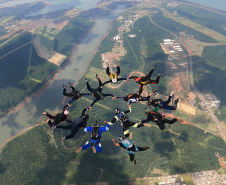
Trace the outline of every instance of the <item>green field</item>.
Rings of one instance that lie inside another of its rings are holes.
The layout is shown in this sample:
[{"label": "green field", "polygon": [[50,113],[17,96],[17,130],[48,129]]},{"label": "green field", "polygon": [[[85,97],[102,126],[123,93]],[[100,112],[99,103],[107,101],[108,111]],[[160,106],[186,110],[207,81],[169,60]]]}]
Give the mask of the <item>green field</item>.
[{"label": "green field", "polygon": [[[102,148],[102,153],[93,154],[91,149],[76,154],[75,150],[82,145],[89,139],[90,133],[86,134],[81,128],[78,133],[73,139],[64,141],[64,146],[60,141],[61,137],[66,136],[71,131],[56,129],[51,131],[45,122],[41,121],[42,124],[19,136],[6,144],[0,151],[0,184],[12,185],[21,183],[25,185],[36,184],[81,184],[88,183],[93,184],[97,182],[109,182],[116,185],[124,185],[129,183],[130,179],[149,177],[156,177],[162,174],[172,175],[181,173],[187,184],[192,184],[191,177],[184,173],[208,170],[218,170],[220,166],[217,158],[214,152],[218,152],[221,157],[226,155],[225,143],[220,137],[204,132],[200,129],[190,125],[182,125],[179,121],[172,126],[167,124],[166,129],[162,132],[154,122],[151,128],[131,128],[133,135],[132,141],[139,146],[150,146],[149,150],[142,152],[136,153],[137,163],[135,167],[129,160],[128,155],[124,149],[114,146],[111,140],[122,134],[122,127],[117,123],[110,127],[108,132],[103,133],[101,140]],[[141,70],[146,74],[154,65],[158,66],[152,77],[161,72],[165,72],[164,60],[167,56],[163,52],[159,44],[164,38],[174,38],[167,32],[162,30],[151,23],[148,17],[145,16],[136,21],[131,32],[137,35],[135,38],[131,38],[124,34],[124,47],[127,53],[120,62],[121,72],[120,76],[124,77],[132,71]],[[119,107],[121,111],[129,109],[123,100],[119,99],[113,101],[109,96],[94,105],[92,112],[88,112],[93,118],[89,120],[88,125],[93,125],[96,120],[103,126],[104,120],[111,121],[114,115],[114,108]],[[102,71],[101,64],[100,54],[110,51],[114,43],[111,39],[118,33],[117,28],[120,24],[116,21],[112,23],[112,28],[107,36],[100,45],[97,52],[91,62],[92,67],[88,68],[88,72],[92,70],[98,72]],[[130,83],[125,83],[118,89],[103,88],[103,93],[112,93],[115,95],[126,95],[139,89],[138,85],[132,79]],[[92,98],[86,97],[75,101],[70,111],[70,119],[75,119],[81,114],[78,110],[82,110],[87,104],[92,102]],[[132,111],[128,116],[131,121],[138,122],[146,117],[143,111],[146,106],[136,102],[132,107]],[[161,77],[160,84],[156,85],[162,94],[167,94],[166,89],[166,79]],[[84,80],[80,80],[75,88],[87,92],[85,85]],[[89,73],[84,75],[92,79],[91,86],[95,88],[98,84],[94,76]],[[190,119],[190,116],[181,113],[181,117],[185,119]],[[145,182],[143,179],[137,179],[135,183],[142,184]],[[107,75],[103,73],[102,74],[106,80]],[[141,52],[147,54],[141,56]],[[141,30],[141,25],[145,25]],[[175,111],[175,115],[179,113]]]}]

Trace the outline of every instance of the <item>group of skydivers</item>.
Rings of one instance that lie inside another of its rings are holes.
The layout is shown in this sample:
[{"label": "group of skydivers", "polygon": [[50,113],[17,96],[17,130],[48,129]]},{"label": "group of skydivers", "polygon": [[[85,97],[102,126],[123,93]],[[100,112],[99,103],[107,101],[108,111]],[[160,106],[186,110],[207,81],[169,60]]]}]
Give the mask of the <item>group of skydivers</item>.
[{"label": "group of skydivers", "polygon": [[[97,80],[98,78],[99,86],[95,89],[91,88],[88,81],[85,77],[84,79],[86,82],[87,88],[91,93],[81,93],[73,87],[69,81],[69,85],[72,90],[71,93],[66,93],[66,86],[62,84],[63,88],[63,95],[71,98],[68,104],[64,107],[62,112],[54,116],[51,115],[46,112],[42,113],[48,117],[47,122],[52,129],[56,128],[67,129],[71,129],[71,134],[67,136],[62,138],[61,141],[72,138],[76,134],[80,128],[84,128],[84,132],[91,132],[91,138],[81,147],[76,150],[76,154],[82,150],[85,150],[92,147],[94,153],[101,152],[101,142],[100,144],[101,133],[109,130],[109,125],[113,125],[117,121],[122,125],[123,129],[124,136],[118,136],[119,142],[120,143],[116,143],[114,137],[112,140],[115,146],[120,146],[125,149],[126,149],[130,157],[130,161],[136,164],[136,160],[134,157],[135,152],[142,151],[146,150],[150,148],[149,146],[140,147],[134,144],[128,138],[132,139],[132,132],[129,132],[129,127],[134,127],[138,128],[143,126],[150,127],[152,126],[146,123],[150,121],[154,122],[158,125],[161,130],[165,130],[165,123],[172,124],[178,120],[175,118],[171,120],[166,119],[164,115],[160,114],[157,110],[161,109],[176,110],[179,98],[174,100],[174,106],[169,106],[173,93],[172,91],[167,101],[163,101],[162,99],[156,99],[150,100],[150,98],[154,93],[158,91],[157,89],[152,90],[152,92],[146,97],[140,96],[144,89],[147,84],[158,84],[160,78],[162,74],[158,74],[156,80],[150,80],[152,74],[157,67],[154,67],[147,75],[143,77],[131,76],[127,78],[118,78],[120,72],[119,61],[117,64],[117,73],[110,73],[109,64],[105,71],[110,78],[110,80],[102,83],[97,74],[96,75]],[[112,96],[112,99],[121,98],[126,101],[129,109],[121,112],[117,107],[115,110],[115,115],[111,121],[112,122],[103,121],[107,125],[101,127],[97,121],[93,126],[87,126],[87,122],[89,119],[89,115],[85,114],[87,110],[91,111],[94,104],[99,100],[103,100],[105,96]],[[138,83],[140,88],[138,92],[134,94],[130,94],[126,96],[113,96],[113,94],[106,94],[102,92],[103,86],[108,83],[116,83],[121,80],[127,80],[129,83],[129,79],[134,79]],[[69,111],[65,109],[69,106],[70,107],[72,102],[86,95],[90,95],[94,96],[94,100],[89,107],[83,109],[81,115],[73,121],[69,120]],[[131,113],[131,104],[141,101],[148,101],[148,104],[154,107],[153,111],[145,107],[145,114],[147,114],[147,119],[141,121],[137,123],[130,121],[126,114]],[[72,123],[66,126],[58,126],[58,124],[63,121],[66,121]]]}]

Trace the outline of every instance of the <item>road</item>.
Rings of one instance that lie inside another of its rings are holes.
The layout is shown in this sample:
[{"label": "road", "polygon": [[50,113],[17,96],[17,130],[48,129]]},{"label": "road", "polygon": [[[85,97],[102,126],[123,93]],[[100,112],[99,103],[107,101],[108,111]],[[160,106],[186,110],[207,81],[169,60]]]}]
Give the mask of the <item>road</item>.
[{"label": "road", "polygon": [[186,45],[183,41],[179,40],[181,44],[185,47],[187,52],[188,52],[189,60],[189,64],[190,78],[190,82],[193,89],[197,97],[205,104],[206,108],[211,116],[213,120],[214,120],[218,127],[221,134],[221,136],[224,140],[225,142],[226,140],[226,131],[225,129],[221,124],[217,117],[216,117],[209,104],[207,104],[205,98],[201,92],[197,89],[194,83],[193,76],[193,64],[191,51],[188,49]]},{"label": "road", "polygon": [[190,82],[195,94],[206,106],[206,108],[214,121],[217,125],[219,129],[221,137],[222,137],[225,142],[226,142],[226,130],[221,124],[217,117],[215,115],[210,106],[211,105],[206,104],[206,102],[205,98],[201,92],[197,89],[194,83],[193,76],[193,65],[192,56],[192,52],[185,43],[174,34],[166,29],[159,26],[152,20],[150,16],[148,16],[151,22],[156,26],[170,33],[175,36],[175,37],[180,43],[181,44],[185,47],[189,57],[189,62]]}]

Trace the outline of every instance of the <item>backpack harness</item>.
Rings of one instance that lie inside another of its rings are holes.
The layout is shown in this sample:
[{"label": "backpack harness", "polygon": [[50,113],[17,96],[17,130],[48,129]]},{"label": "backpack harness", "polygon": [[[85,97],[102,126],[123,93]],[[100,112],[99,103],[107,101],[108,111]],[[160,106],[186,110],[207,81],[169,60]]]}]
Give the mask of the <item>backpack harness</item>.
[{"label": "backpack harness", "polygon": [[[124,139],[119,143],[122,143],[124,147],[126,147],[128,149],[132,147],[133,147],[134,144],[132,144],[134,143],[126,139]],[[127,153],[129,153],[134,154],[134,153],[139,151],[137,145],[135,145],[135,152],[131,151],[127,151]]]}]

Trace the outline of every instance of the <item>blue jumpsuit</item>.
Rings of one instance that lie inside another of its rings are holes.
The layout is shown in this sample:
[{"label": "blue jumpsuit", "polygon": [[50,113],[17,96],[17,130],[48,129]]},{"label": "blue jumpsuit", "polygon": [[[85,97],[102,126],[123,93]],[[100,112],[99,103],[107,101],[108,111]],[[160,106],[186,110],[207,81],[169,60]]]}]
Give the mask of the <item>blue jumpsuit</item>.
[{"label": "blue jumpsuit", "polygon": [[[109,124],[106,124],[106,126],[102,127],[99,128],[99,132],[98,136],[99,134],[99,139],[95,140],[90,138],[91,139],[85,143],[86,144],[82,146],[82,150],[85,150],[91,147],[90,143],[88,142],[90,141],[91,143],[91,144],[95,145],[96,152],[101,152],[102,150],[101,145],[100,143],[96,145],[95,144],[99,142],[100,142],[101,134],[101,133],[109,130]],[[91,134],[94,127],[85,127],[84,130],[86,132],[91,132]]]}]

